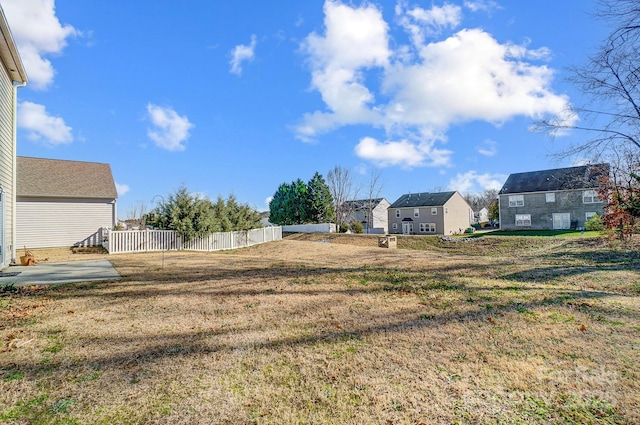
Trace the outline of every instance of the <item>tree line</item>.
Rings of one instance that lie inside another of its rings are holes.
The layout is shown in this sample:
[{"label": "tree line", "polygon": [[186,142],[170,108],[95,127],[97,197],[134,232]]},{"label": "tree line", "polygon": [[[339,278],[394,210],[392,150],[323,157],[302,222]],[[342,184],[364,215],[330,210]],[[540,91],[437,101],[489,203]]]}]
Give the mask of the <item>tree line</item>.
[{"label": "tree line", "polygon": [[[289,183],[282,183],[275,192],[269,206],[270,222],[279,225],[312,224],[321,223],[335,223],[337,228],[342,231],[349,229],[355,232],[362,232],[363,224],[355,219],[355,204],[349,201],[355,200],[361,192],[361,186],[356,181],[352,172],[344,167],[336,166],[327,172],[327,178],[316,171],[312,178],[306,183],[299,178]],[[379,172],[373,171],[370,176],[368,183],[365,187],[365,200],[364,205],[369,209],[367,217],[372,217],[371,210],[375,207],[374,202],[382,188],[381,178]]]},{"label": "tree line", "polygon": [[176,231],[187,241],[200,236],[204,236],[217,232],[245,231],[262,227],[260,213],[246,204],[238,202],[233,194],[226,199],[219,196],[215,202],[203,196],[189,192],[183,184],[175,192],[171,193],[156,205],[155,213],[147,217],[147,224],[159,229]]}]

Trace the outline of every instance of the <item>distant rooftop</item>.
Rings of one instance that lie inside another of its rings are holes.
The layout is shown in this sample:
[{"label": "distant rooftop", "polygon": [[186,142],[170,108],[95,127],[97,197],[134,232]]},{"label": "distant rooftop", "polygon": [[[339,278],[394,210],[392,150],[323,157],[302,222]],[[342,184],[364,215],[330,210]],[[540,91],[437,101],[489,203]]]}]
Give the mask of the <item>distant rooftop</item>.
[{"label": "distant rooftop", "polygon": [[443,206],[455,193],[455,191],[447,191],[449,192],[425,193],[414,193],[404,194],[389,207],[391,208],[416,207]]},{"label": "distant rooftop", "polygon": [[603,176],[608,176],[609,172],[609,164],[596,164],[580,166],[536,171],[510,174],[499,194],[506,194],[571,190],[591,188],[596,188],[600,186],[599,179]]}]

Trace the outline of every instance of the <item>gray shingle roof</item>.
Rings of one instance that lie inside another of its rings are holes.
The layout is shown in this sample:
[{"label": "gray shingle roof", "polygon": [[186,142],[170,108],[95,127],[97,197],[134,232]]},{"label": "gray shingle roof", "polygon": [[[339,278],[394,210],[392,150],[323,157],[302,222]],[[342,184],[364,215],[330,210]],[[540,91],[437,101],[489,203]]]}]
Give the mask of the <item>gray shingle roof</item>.
[{"label": "gray shingle roof", "polygon": [[455,193],[455,191],[451,191],[449,192],[427,193],[416,193],[404,194],[393,203],[389,208],[418,207],[431,207],[444,205]]},{"label": "gray shingle roof", "polygon": [[[360,199],[358,200],[345,201],[344,204],[349,207],[356,211],[364,210],[368,210],[370,199]],[[378,204],[385,198],[376,198],[371,200],[371,206],[374,208],[378,206]]]},{"label": "gray shingle roof", "polygon": [[30,197],[90,198],[99,199],[117,199],[117,194],[115,184],[109,164],[102,163],[25,157],[17,156],[17,196]]},{"label": "gray shingle roof", "polygon": [[582,166],[527,172],[510,174],[503,186],[499,194],[506,194],[570,190],[592,188],[597,188],[599,185],[599,177],[609,175],[609,164],[595,164]]}]

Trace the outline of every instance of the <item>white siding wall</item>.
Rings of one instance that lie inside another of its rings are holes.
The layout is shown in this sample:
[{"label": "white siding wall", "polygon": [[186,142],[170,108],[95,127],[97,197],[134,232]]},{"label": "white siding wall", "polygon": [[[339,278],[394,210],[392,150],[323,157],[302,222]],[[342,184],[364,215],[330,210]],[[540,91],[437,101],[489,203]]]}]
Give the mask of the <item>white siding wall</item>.
[{"label": "white siding wall", "polygon": [[381,233],[385,234],[389,232],[388,225],[388,209],[390,204],[385,198],[373,209],[373,228],[378,229]]},{"label": "white siding wall", "polygon": [[17,218],[16,229],[17,249],[21,250],[24,246],[31,248],[68,247],[76,245],[100,245],[101,241],[98,237],[98,232],[101,227],[112,227],[114,220],[114,207],[112,202],[96,200],[62,200],[18,198],[16,214]]},{"label": "white siding wall", "polygon": [[444,234],[447,235],[463,231],[470,226],[473,216],[473,212],[468,204],[460,194],[457,192],[445,203],[445,215]]},{"label": "white siding wall", "polygon": [[0,268],[1,269],[8,264],[12,256],[12,252],[11,248],[13,244],[12,235],[13,177],[13,168],[14,144],[13,139],[14,135],[13,124],[13,86],[4,67],[0,63],[0,186],[3,188],[5,195],[4,227],[0,224],[0,234],[4,228],[4,245],[1,247]]}]

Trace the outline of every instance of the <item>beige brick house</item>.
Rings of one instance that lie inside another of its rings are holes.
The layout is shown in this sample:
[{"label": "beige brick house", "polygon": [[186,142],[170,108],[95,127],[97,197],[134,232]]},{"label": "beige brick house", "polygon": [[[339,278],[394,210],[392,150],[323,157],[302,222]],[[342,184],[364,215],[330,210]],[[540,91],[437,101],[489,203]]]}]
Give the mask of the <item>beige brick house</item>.
[{"label": "beige brick house", "polygon": [[460,194],[456,191],[448,192],[426,193],[411,193],[403,195],[388,207],[389,233],[394,234],[429,235],[439,234],[446,235],[463,232],[473,222],[473,210]]}]

